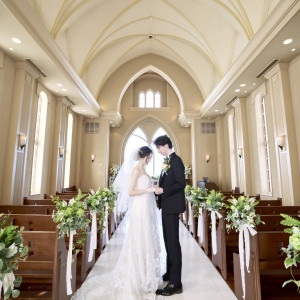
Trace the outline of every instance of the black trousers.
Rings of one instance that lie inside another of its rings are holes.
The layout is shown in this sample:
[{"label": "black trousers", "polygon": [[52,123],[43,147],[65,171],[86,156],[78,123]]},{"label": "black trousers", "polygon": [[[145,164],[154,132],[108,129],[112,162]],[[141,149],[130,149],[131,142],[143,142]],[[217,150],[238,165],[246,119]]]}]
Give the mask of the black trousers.
[{"label": "black trousers", "polygon": [[167,255],[167,259],[166,264],[167,268],[166,272],[170,275],[170,283],[177,285],[181,284],[182,257],[181,248],[179,240],[179,214],[168,214],[162,213],[162,220],[163,234]]}]

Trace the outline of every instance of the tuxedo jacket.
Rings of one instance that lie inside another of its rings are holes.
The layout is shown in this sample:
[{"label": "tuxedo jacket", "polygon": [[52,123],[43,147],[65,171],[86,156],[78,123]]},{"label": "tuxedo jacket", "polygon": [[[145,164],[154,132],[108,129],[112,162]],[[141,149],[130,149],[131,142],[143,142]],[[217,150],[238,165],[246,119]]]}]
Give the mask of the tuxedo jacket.
[{"label": "tuxedo jacket", "polygon": [[162,209],[162,213],[182,213],[186,210],[185,203],[185,190],[186,183],[184,171],[184,165],[180,157],[174,152],[170,154],[169,169],[165,172],[162,171],[159,181],[159,186],[163,188],[163,194],[159,195],[158,198],[159,204],[159,208]]}]

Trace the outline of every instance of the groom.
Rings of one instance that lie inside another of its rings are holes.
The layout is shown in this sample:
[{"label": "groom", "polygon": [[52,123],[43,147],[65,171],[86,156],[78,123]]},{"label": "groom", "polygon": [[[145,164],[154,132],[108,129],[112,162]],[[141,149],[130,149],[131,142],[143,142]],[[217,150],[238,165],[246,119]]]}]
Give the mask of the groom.
[{"label": "groom", "polygon": [[185,194],[184,189],[186,185],[184,170],[184,165],[180,157],[172,150],[173,146],[170,138],[166,135],[157,138],[154,143],[158,151],[161,155],[165,156],[163,168],[159,181],[159,186],[155,192],[158,196],[159,204],[159,208],[162,209],[162,221],[164,241],[167,254],[167,268],[166,272],[163,276],[163,281],[170,281],[165,287],[157,290],[155,294],[166,296],[182,293],[181,271],[182,267],[182,257],[181,248],[179,240],[179,214],[185,212]]}]

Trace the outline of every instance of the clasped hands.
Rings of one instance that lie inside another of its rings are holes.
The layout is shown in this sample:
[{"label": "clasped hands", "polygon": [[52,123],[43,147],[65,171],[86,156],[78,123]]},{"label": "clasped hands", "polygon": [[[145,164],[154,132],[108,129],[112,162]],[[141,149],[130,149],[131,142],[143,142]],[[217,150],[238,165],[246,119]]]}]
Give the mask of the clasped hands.
[{"label": "clasped hands", "polygon": [[163,193],[163,188],[162,188],[158,186],[152,186],[146,189],[146,191],[150,193],[153,192],[157,195],[159,195]]}]

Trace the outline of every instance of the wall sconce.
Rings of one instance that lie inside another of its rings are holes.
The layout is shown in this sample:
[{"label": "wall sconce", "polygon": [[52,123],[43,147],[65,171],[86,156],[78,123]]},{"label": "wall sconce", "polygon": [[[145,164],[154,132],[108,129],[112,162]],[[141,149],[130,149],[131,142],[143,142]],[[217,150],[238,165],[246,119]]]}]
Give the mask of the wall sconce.
[{"label": "wall sconce", "polygon": [[283,151],[284,149],[285,140],[285,136],[277,136],[276,139],[277,144],[280,149],[280,151]]},{"label": "wall sconce", "polygon": [[238,152],[237,150],[239,158],[241,159],[243,156],[243,148],[238,148]]},{"label": "wall sconce", "polygon": [[95,154],[91,154],[91,162],[93,163],[95,160],[96,155]]},{"label": "wall sconce", "polygon": [[20,133],[18,139],[19,146],[19,150],[23,150],[24,146],[25,147],[27,140],[27,135]]},{"label": "wall sconce", "polygon": [[206,154],[205,158],[207,163],[209,162],[210,158],[210,154]]},{"label": "wall sconce", "polygon": [[64,153],[64,148],[63,147],[59,147],[59,158],[62,158]]}]

